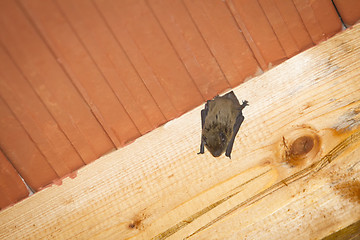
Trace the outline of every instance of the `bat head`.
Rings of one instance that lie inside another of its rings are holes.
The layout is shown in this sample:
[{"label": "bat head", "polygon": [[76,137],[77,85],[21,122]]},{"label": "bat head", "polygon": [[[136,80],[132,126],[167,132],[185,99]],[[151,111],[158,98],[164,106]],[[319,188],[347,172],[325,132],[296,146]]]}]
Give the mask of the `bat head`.
[{"label": "bat head", "polygon": [[232,134],[232,130],[223,125],[217,124],[209,128],[205,128],[204,127],[202,136],[204,143],[205,146],[211,154],[215,157],[217,157],[221,155],[225,151],[230,140]]}]

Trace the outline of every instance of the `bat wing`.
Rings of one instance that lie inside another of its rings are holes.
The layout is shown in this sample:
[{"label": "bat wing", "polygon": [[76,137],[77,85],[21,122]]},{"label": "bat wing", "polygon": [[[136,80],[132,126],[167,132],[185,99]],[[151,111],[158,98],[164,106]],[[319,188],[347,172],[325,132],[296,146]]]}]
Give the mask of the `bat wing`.
[{"label": "bat wing", "polygon": [[[238,107],[239,113],[236,119],[235,123],[233,127],[233,134],[230,140],[226,150],[225,155],[230,158],[231,158],[231,154],[234,142],[236,135],[238,132],[241,125],[244,120],[244,116],[242,114],[242,109],[248,106],[248,101],[245,100],[241,105],[239,103],[239,109]],[[235,98],[237,97],[234,94]],[[232,91],[231,93],[233,93]]]},{"label": "bat wing", "polygon": [[[208,106],[209,101],[205,104],[205,108],[202,110],[201,111],[201,126],[202,130],[205,124],[205,120],[209,110],[209,104]],[[205,143],[202,136],[201,139],[200,152],[197,154],[203,154],[204,152],[204,145]]]},{"label": "bat wing", "polygon": [[233,128],[233,134],[229,142],[226,150],[225,155],[226,156],[230,158],[231,158],[231,154],[234,142],[236,135],[238,132],[241,125],[244,120],[244,115],[243,117],[242,112],[240,112],[237,117]]}]

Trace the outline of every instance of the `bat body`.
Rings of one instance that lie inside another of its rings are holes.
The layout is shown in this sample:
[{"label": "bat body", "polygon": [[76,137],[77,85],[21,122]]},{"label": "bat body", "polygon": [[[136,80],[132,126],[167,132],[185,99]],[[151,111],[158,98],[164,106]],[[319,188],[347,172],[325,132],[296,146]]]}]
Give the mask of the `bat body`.
[{"label": "bat body", "polygon": [[232,91],[222,96],[217,96],[212,100],[208,100],[204,108],[201,112],[202,135],[201,140],[200,150],[199,154],[204,154],[204,145],[214,157],[218,157],[224,152],[227,157],[231,158],[231,153],[235,137],[244,119],[242,112],[243,108],[249,104],[245,100],[241,105],[233,92]]}]

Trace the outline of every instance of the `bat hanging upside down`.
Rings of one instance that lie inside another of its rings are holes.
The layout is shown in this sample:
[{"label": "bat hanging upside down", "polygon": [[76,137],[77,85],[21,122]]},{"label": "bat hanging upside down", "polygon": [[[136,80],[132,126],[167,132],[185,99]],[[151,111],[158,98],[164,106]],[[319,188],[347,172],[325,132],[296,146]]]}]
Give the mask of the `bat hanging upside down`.
[{"label": "bat hanging upside down", "polygon": [[218,157],[225,151],[225,155],[230,158],[232,149],[236,135],[241,125],[244,120],[244,116],[242,114],[242,109],[248,106],[248,101],[244,100],[241,106],[233,91],[232,91],[222,96],[217,96],[212,100],[208,100],[204,108],[201,112],[202,135],[201,140],[200,151],[198,154],[204,154],[204,145],[214,157]]}]

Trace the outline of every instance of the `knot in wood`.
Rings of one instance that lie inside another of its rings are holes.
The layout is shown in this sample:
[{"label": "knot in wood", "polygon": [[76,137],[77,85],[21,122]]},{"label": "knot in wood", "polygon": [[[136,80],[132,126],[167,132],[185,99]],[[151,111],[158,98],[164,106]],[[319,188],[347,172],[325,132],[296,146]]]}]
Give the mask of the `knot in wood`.
[{"label": "knot in wood", "polygon": [[303,156],[312,150],[314,145],[314,139],[310,136],[302,136],[298,138],[291,144],[289,153],[290,155],[290,157],[294,157],[296,158],[302,156]]},{"label": "knot in wood", "polygon": [[316,130],[308,126],[304,125],[293,129],[284,135],[281,143],[281,147],[280,151],[282,152],[282,161],[286,163],[292,167],[303,166],[309,164],[314,161],[314,159],[318,156],[320,149],[321,141],[319,136]]}]

